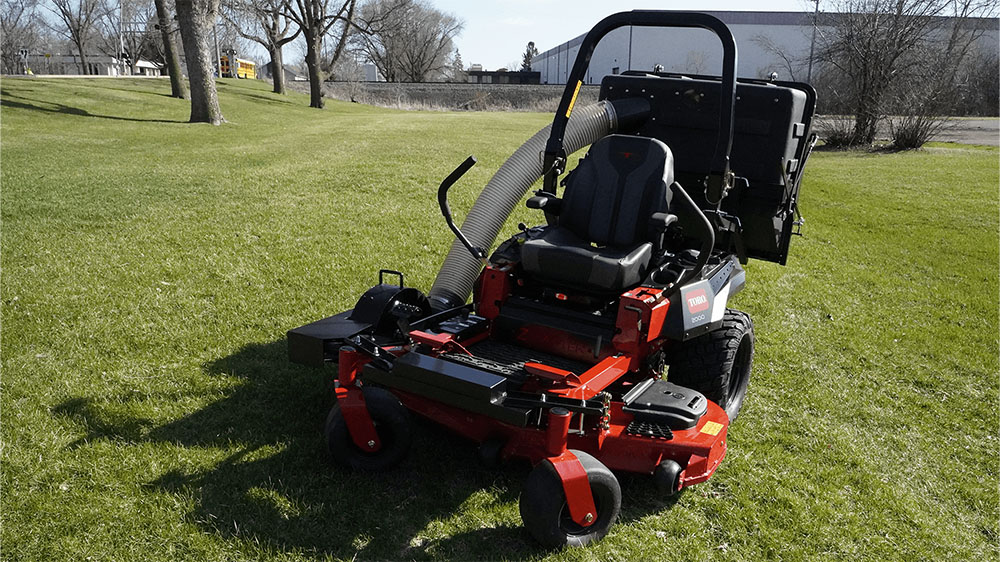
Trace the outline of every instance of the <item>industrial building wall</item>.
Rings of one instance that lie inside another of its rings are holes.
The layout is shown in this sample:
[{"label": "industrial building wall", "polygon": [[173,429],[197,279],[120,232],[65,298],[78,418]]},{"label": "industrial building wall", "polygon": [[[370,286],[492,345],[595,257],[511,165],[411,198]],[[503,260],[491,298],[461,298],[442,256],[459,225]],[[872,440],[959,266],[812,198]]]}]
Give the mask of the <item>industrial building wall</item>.
[{"label": "industrial building wall", "polygon": [[[585,83],[598,84],[603,76],[627,70],[651,70],[660,63],[666,71],[717,74],[721,71],[722,51],[720,42],[711,31],[699,29],[671,29],[640,27],[623,27],[613,31],[603,38],[596,48]],[[789,53],[808,54],[812,30],[810,13],[775,13],[725,12],[714,14],[730,26],[738,45],[738,75],[743,76],[765,76],[774,70],[784,79],[790,78],[780,58],[763,45],[768,42]],[[532,68],[542,72],[541,83],[564,83],[582,42],[583,35],[540,54],[533,60]]]},{"label": "industrial building wall", "polygon": [[[711,31],[699,29],[624,27],[613,31],[603,38],[596,48],[585,80],[585,84],[599,84],[603,76],[631,70],[652,70],[656,64],[663,65],[665,71],[717,75],[721,73],[722,51],[721,43]],[[764,78],[776,71],[780,79],[804,80],[812,35],[812,14],[783,12],[712,12],[730,27],[736,40],[738,53],[738,76]],[[583,40],[582,35],[540,54],[532,60],[532,70],[541,71],[541,84],[564,84]],[[990,29],[978,42],[982,48],[997,49],[1000,33],[997,29]],[[795,74],[791,75],[787,65],[775,51],[775,47],[800,63],[792,66]],[[818,34],[824,33],[824,27],[819,27]]]}]

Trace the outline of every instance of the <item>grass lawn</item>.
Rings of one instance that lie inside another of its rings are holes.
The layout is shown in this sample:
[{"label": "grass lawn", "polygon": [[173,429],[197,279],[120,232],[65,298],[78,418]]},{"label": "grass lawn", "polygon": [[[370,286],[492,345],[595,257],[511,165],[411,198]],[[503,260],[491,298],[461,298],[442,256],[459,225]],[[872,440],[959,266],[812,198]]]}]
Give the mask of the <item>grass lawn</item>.
[{"label": "grass lawn", "polygon": [[[802,186],[806,237],[793,240],[789,266],[750,263],[747,288],[732,303],[754,317],[759,342],[750,393],[729,439],[729,455],[714,477],[668,501],[656,499],[651,479],[624,476],[622,519],[605,540],[585,549],[550,552],[537,547],[520,525],[517,502],[527,466],[491,471],[477,466],[473,447],[426,423],[420,427],[413,452],[402,468],[382,476],[347,474],[329,467],[320,432],[331,401],[330,372],[291,365],[285,358],[285,330],[351,307],[382,266],[401,269],[409,283],[427,290],[452,238],[434,203],[437,183],[470,153],[481,161],[452,191],[459,216],[503,160],[549,118],[541,114],[402,112],[337,102],[318,112],[300,95],[274,96],[263,83],[223,81],[219,89],[226,126],[187,125],[188,103],[166,97],[166,81],[4,79],[0,96],[2,368],[2,519],[0,548],[5,560],[296,560],[309,559],[714,560],[995,560],[998,540],[998,150],[957,146],[896,154],[816,153]],[[523,208],[511,222],[540,220]]]}]

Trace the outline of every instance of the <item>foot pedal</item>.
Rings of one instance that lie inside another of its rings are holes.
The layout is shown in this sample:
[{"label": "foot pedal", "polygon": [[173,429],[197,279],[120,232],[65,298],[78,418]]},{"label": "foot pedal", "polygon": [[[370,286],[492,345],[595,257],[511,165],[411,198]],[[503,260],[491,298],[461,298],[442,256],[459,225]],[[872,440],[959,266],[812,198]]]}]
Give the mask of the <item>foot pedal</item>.
[{"label": "foot pedal", "polygon": [[665,425],[653,422],[636,421],[631,422],[626,428],[625,433],[635,435],[646,437],[664,439],[672,439],[673,435],[671,429]]},{"label": "foot pedal", "polygon": [[523,371],[516,365],[509,365],[481,357],[457,353],[444,353],[439,357],[454,362],[459,363],[505,377],[512,380],[522,382],[525,378]]},{"label": "foot pedal", "polygon": [[664,380],[648,379],[631,390],[623,398],[624,406],[623,411],[632,414],[637,421],[650,422],[677,430],[694,428],[707,410],[707,400],[704,395],[694,390],[670,383]]}]

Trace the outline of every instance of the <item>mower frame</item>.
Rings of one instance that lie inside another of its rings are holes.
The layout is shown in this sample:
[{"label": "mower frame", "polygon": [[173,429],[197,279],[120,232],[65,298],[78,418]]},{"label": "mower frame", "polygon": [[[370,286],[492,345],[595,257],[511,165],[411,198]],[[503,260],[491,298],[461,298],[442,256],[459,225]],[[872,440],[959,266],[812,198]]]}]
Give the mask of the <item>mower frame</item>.
[{"label": "mower frame", "polygon": [[[625,26],[700,28],[714,32],[723,46],[723,71],[718,83],[718,131],[708,169],[695,183],[693,193],[674,182],[673,198],[691,218],[684,234],[700,242],[699,251],[662,257],[643,282],[609,296],[531,279],[519,265],[520,246],[540,236],[546,227],[524,228],[487,258],[488,249],[473,244],[452,219],[446,192],[476,163],[470,155],[438,188],[438,205],[451,231],[474,258],[483,263],[470,303],[435,310],[423,292],[403,285],[403,273],[381,269],[378,284],[367,291],[352,310],[288,331],[291,360],[317,366],[336,364],[336,404],[327,423],[327,443],[335,460],[354,468],[379,471],[396,465],[405,451],[407,413],[411,411],[479,444],[480,459],[490,465],[521,458],[535,466],[525,487],[542,498],[521,496],[521,514],[534,537],[550,546],[583,544],[603,537],[617,517],[621,496],[613,471],[653,475],[661,492],[668,495],[710,478],[726,455],[728,428],[742,401],[742,393],[729,411],[702,392],[663,380],[664,358],[680,347],[731,328],[738,332],[739,348],[725,344],[719,352],[738,354],[748,338],[750,359],[735,392],[744,393],[752,359],[752,324],[731,315],[726,302],[744,286],[746,253],[740,250],[741,220],[720,206],[739,180],[731,169],[737,94],[737,47],[731,31],[714,16],[691,12],[635,11],[613,14],[597,24],[584,38],[555,115],[542,157],[543,188],[529,205],[544,210],[550,226],[558,219],[544,207],[553,202],[566,162],[564,136],[595,47],[610,31]],[[803,138],[793,151],[797,167],[789,178],[782,158],[783,187],[791,189],[786,211],[794,211],[802,169],[811,145]],[[813,92],[794,128],[798,137],[808,133],[816,98]],[[677,216],[660,217],[665,232]],[[385,274],[398,277],[398,284],[385,283]],[[716,247],[717,235],[724,235],[724,247]]]}]

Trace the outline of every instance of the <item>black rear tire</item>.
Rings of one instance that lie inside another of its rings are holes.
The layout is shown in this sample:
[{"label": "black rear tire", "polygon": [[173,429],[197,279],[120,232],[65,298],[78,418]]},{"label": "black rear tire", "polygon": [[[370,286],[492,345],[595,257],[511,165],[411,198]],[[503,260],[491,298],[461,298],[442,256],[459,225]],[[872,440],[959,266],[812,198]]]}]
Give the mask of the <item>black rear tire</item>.
[{"label": "black rear tire", "polygon": [[412,439],[412,425],[408,411],[395,396],[385,389],[374,387],[364,387],[363,392],[366,406],[375,426],[381,445],[377,452],[363,451],[354,444],[338,403],[331,409],[326,422],[325,433],[327,445],[332,458],[337,464],[354,470],[376,472],[385,471],[399,464],[407,455]]},{"label": "black rear tire", "polygon": [[519,504],[520,511],[524,525],[528,531],[538,542],[547,547],[580,546],[599,540],[605,536],[618,517],[621,503],[621,492],[619,484],[613,473],[599,461],[585,452],[573,450],[587,473],[597,512],[595,521],[588,527],[582,527],[572,520],[561,481],[552,463],[547,460],[543,461],[533,469],[526,480]]},{"label": "black rear tire", "polygon": [[727,308],[721,327],[684,343],[669,357],[668,381],[700,392],[725,410],[731,422],[735,421],[741,409],[747,389],[753,362],[754,342],[753,324],[747,313]]}]

